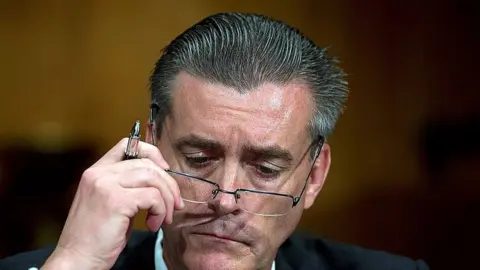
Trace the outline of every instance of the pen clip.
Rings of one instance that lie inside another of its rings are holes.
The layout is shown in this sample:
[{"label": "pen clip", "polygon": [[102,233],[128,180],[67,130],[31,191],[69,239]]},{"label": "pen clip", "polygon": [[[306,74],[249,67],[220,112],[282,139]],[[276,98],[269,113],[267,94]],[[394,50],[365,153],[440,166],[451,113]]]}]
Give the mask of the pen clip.
[{"label": "pen clip", "polygon": [[125,159],[133,159],[137,158],[138,154],[138,147],[140,140],[140,122],[138,119],[134,124],[129,135],[128,141],[127,144],[125,151]]}]

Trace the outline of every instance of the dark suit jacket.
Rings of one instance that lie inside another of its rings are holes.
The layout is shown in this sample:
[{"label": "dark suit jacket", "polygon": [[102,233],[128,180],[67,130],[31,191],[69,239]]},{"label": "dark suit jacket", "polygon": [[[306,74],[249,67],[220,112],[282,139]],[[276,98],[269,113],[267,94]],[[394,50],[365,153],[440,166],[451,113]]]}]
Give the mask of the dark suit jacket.
[{"label": "dark suit jacket", "polygon": [[[379,251],[367,250],[359,247],[348,245],[335,243],[319,238],[314,238],[304,235],[298,234],[294,234],[281,246],[277,254],[276,261],[276,270],[428,270],[427,265],[422,261],[416,261],[403,257]],[[119,257],[115,265],[112,269],[117,270],[154,270],[154,260],[153,253],[156,237],[155,233],[143,231],[136,231],[132,235],[127,246]],[[24,253],[0,260],[0,270],[28,270],[29,267],[41,267],[53,250],[53,248],[47,248]]]}]

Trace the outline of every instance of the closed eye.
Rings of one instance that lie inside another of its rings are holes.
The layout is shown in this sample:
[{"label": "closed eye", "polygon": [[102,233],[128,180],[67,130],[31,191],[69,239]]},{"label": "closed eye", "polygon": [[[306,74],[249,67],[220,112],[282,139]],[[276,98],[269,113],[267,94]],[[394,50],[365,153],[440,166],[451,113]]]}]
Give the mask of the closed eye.
[{"label": "closed eye", "polygon": [[202,168],[208,166],[213,160],[214,162],[214,158],[206,156],[194,156],[188,157],[190,156],[185,156],[186,163],[191,167],[196,168]]},{"label": "closed eye", "polygon": [[254,167],[257,175],[258,175],[262,178],[274,178],[278,177],[281,173],[281,170],[276,169],[271,167],[257,164],[254,165]]}]

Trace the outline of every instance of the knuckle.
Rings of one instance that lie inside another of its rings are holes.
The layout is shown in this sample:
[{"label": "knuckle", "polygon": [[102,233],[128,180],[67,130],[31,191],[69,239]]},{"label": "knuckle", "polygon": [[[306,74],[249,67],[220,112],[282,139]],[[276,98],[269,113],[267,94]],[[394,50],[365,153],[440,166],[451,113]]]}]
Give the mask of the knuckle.
[{"label": "knuckle", "polygon": [[172,191],[170,190],[172,189],[167,189],[165,193],[165,196],[168,201],[171,202],[174,200],[174,195]]},{"label": "knuckle", "polygon": [[150,153],[155,154],[159,153],[159,149],[157,147],[153,145],[148,143],[142,142],[142,148],[149,152]]},{"label": "knuckle", "polygon": [[167,176],[169,177],[170,181],[169,181],[172,192],[173,193],[172,196],[177,197],[179,197],[181,195],[180,188],[176,180],[175,179],[168,175]]},{"label": "knuckle", "polygon": [[112,182],[107,179],[104,179],[105,174],[102,171],[102,169],[96,168],[88,168],[83,174],[80,183],[82,187],[90,192],[94,192],[91,194],[98,194],[104,197],[108,196],[111,192],[111,186]]},{"label": "knuckle", "polygon": [[150,159],[146,158],[141,158],[137,159],[131,160],[132,164],[132,168],[135,170],[142,171],[156,172],[156,168],[155,165]]},{"label": "knuckle", "polygon": [[143,167],[143,164],[140,159],[130,159],[132,160],[128,160],[127,159],[126,164],[128,164],[128,168],[132,170],[138,170]]},{"label": "knuckle", "polygon": [[113,212],[118,212],[122,208],[123,204],[122,200],[119,200],[116,190],[113,190],[112,182],[107,179],[102,178],[102,171],[97,168],[90,168],[84,171],[80,184],[83,191],[87,193],[90,199],[97,198],[95,199],[100,199],[101,203],[98,207],[103,207]]},{"label": "knuckle", "polygon": [[135,174],[137,178],[146,181],[150,181],[154,179],[157,179],[159,174],[158,173],[154,168],[148,167],[141,167],[143,168],[139,168]]},{"label": "knuckle", "polygon": [[152,202],[155,202],[161,199],[162,199],[162,195],[161,193],[158,189],[152,188],[154,189],[150,189],[149,196]]},{"label": "knuckle", "polygon": [[118,148],[122,149],[126,148],[129,139],[126,137],[123,138],[119,141],[118,142],[113,148],[114,149],[118,149]]},{"label": "knuckle", "polygon": [[89,168],[83,172],[81,179],[81,183],[88,186],[93,186],[96,180],[99,176],[99,174],[96,169],[92,168]]},{"label": "knuckle", "polygon": [[153,188],[151,188],[142,193],[142,196],[134,199],[135,200],[135,204],[141,207],[142,208],[150,208],[157,209],[156,212],[160,212],[162,211],[158,210],[158,206],[162,204],[162,198],[161,193],[157,190]]},{"label": "knuckle", "polygon": [[152,167],[155,165],[152,160],[151,160],[147,158],[141,158],[137,160],[139,161],[139,162],[145,166]]},{"label": "knuckle", "polygon": [[163,160],[163,156],[159,148],[156,146],[149,144],[144,144],[146,145],[142,145],[142,149],[146,150],[143,152],[148,153],[148,155],[155,159]]},{"label": "knuckle", "polygon": [[173,208],[174,206],[174,197],[172,193],[169,190],[165,192],[162,197],[163,201],[164,201],[165,207],[169,208]]},{"label": "knuckle", "polygon": [[174,192],[176,196],[180,196],[181,194],[180,188],[178,184],[175,180],[173,180],[172,184]]},{"label": "knuckle", "polygon": [[125,137],[121,139],[117,145],[120,146],[126,146],[128,142],[129,137],[128,139],[128,137]]}]

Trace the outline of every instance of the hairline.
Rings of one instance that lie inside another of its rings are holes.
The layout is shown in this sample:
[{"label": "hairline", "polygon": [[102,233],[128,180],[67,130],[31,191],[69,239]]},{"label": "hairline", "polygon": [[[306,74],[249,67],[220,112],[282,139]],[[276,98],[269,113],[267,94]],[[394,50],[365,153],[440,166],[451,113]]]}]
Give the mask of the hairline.
[{"label": "hairline", "polygon": [[[166,91],[169,97],[168,108],[163,114],[163,119],[159,120],[157,116],[155,120],[157,128],[157,138],[159,140],[167,117],[171,116],[173,104],[173,94],[179,82],[179,77],[182,72],[208,83],[215,84],[232,89],[236,92],[242,94],[246,94],[262,90],[259,90],[260,86],[269,83],[283,87],[290,84],[296,84],[304,86],[307,92],[310,109],[310,118],[307,122],[306,126],[304,127],[311,140],[311,144],[317,140],[319,136],[326,140],[326,136],[314,134],[315,126],[314,128],[316,113],[316,107],[314,97],[314,91],[309,83],[304,79],[300,77],[294,78],[286,82],[275,82],[265,81],[254,87],[249,89],[232,87],[219,82],[217,82],[196,74],[185,69],[180,69],[172,76],[173,78],[168,84]],[[317,149],[311,149],[312,154],[308,158],[315,158],[313,153]],[[156,102],[152,96],[151,102],[156,104]]]}]

